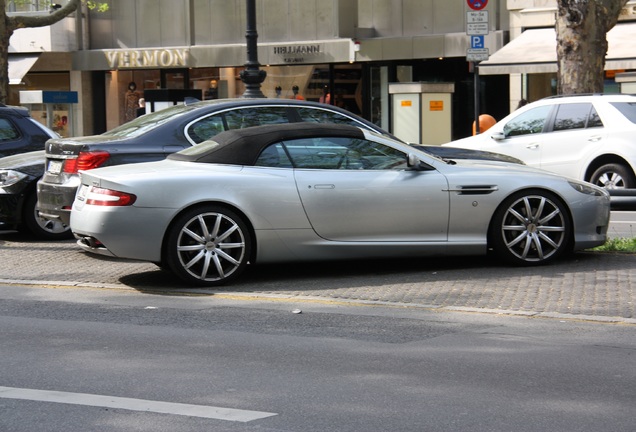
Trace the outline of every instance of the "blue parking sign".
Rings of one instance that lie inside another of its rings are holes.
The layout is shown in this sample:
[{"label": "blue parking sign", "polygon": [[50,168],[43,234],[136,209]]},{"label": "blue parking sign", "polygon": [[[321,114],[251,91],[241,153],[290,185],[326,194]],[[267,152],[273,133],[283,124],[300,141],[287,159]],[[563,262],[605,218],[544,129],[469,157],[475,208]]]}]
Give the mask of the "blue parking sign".
[{"label": "blue parking sign", "polygon": [[472,35],[471,37],[470,35],[471,45],[471,49],[480,49],[485,47],[484,36],[485,35]]}]

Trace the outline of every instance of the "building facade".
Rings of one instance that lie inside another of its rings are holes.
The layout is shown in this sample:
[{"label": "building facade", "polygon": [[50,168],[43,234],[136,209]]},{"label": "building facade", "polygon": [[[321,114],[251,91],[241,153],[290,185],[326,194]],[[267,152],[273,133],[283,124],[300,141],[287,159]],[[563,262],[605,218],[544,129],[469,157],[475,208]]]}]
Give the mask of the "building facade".
[{"label": "building facade", "polygon": [[[449,137],[455,139],[470,135],[476,112],[486,112],[498,118],[510,112],[509,75],[495,74],[477,79],[466,57],[472,39],[466,34],[471,2],[463,0],[256,0],[259,64],[268,74],[261,88],[266,97],[294,97],[293,89],[296,85],[301,96],[307,99],[337,104],[391,131],[393,106],[390,89],[392,83],[451,83],[451,102],[445,105],[436,100],[418,110],[452,109]],[[33,29],[22,30],[12,38],[14,64],[24,57],[34,60],[12,87],[12,103],[23,90],[55,90],[78,92],[78,102],[69,109],[77,111],[74,133],[78,135],[101,133],[130,119],[132,102],[142,98],[148,102],[194,95],[202,99],[242,96],[244,88],[239,76],[247,59],[245,45],[246,13],[245,0],[109,0],[109,12],[100,13],[82,10],[50,28],[41,37],[50,41],[50,47],[34,40]],[[482,29],[482,44],[492,53],[501,49],[508,40],[509,14],[504,0],[490,0],[482,10],[489,16]],[[428,142],[424,130],[420,141]]]}]

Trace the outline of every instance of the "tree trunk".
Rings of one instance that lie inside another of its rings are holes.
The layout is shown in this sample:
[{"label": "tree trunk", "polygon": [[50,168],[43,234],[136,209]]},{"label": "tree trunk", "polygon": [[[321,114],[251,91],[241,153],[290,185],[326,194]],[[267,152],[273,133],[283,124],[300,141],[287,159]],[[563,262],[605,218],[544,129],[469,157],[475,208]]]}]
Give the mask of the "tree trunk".
[{"label": "tree trunk", "polygon": [[8,16],[6,12],[6,6],[7,0],[0,0],[0,94],[0,103],[5,104],[7,100],[9,91],[9,76],[8,72],[10,39],[16,29],[22,28],[39,27],[51,25],[59,21],[70,14],[78,8],[81,0],[69,0],[65,6],[47,15],[33,16],[19,16],[21,15]]},{"label": "tree trunk", "polygon": [[605,59],[608,48],[606,34],[616,23],[621,10],[628,0],[557,0],[558,5],[556,26],[558,77],[557,94],[597,93],[603,92]]}]

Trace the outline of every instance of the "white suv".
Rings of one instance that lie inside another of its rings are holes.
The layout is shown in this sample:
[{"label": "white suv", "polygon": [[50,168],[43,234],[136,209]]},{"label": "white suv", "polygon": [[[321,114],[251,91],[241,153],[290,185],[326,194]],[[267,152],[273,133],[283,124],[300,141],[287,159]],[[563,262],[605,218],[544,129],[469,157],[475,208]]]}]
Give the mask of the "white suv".
[{"label": "white suv", "polygon": [[515,157],[530,165],[571,177],[584,180],[610,189],[623,188],[636,188],[636,95],[577,95],[550,97],[529,104],[515,111],[481,134],[452,142],[444,145],[495,152]]}]

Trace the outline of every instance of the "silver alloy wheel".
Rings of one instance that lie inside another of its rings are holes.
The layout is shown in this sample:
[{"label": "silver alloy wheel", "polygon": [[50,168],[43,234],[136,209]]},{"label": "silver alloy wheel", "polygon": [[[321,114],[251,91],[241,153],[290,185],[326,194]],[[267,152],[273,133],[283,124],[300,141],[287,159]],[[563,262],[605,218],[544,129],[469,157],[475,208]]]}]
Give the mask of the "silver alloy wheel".
[{"label": "silver alloy wheel", "polygon": [[617,163],[609,163],[600,167],[594,171],[589,181],[598,186],[608,189],[623,189],[636,187],[636,179],[630,168],[623,164]]},{"label": "silver alloy wheel", "polygon": [[567,220],[560,206],[547,197],[538,194],[522,196],[507,207],[503,216],[501,226],[501,234],[503,242],[508,252],[519,260],[527,263],[540,262],[550,259],[554,255],[560,253],[567,242],[568,230]]},{"label": "silver alloy wheel", "polygon": [[601,187],[608,189],[625,189],[625,181],[619,173],[615,172],[604,172],[601,176],[596,179],[595,184]]},{"label": "silver alloy wheel", "polygon": [[238,222],[228,215],[218,212],[206,212],[197,215],[188,220],[181,228],[176,241],[176,250],[181,267],[190,277],[203,282],[222,281],[232,276],[238,269],[243,267],[246,260],[247,250],[245,236],[243,229]]}]

